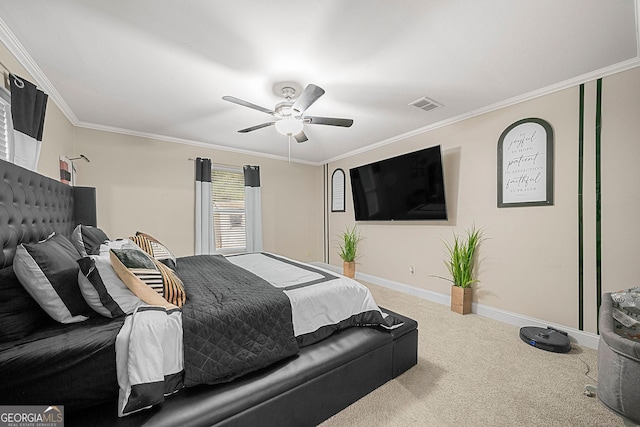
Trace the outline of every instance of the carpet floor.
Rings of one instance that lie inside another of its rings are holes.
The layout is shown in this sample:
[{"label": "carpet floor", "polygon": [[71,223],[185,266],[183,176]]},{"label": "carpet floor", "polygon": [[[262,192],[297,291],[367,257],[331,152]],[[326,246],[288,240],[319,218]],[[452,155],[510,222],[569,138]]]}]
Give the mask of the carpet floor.
[{"label": "carpet floor", "polygon": [[519,339],[519,328],[475,314],[461,315],[451,312],[448,307],[400,292],[371,284],[367,284],[379,305],[415,319],[419,326],[418,364],[400,376],[379,388],[321,424],[321,427],[349,427],[465,426],[623,426],[622,420],[603,406],[595,397],[586,397],[583,392],[586,384],[597,384],[597,351],[573,344],[570,352],[562,354],[549,352],[532,347]]}]

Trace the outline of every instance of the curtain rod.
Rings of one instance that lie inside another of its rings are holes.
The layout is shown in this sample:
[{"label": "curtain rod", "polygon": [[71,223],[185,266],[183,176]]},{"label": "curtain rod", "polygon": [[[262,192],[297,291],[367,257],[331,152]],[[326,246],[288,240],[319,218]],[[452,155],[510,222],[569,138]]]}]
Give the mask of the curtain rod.
[{"label": "curtain rod", "polygon": [[[9,79],[11,75],[13,75],[15,84],[18,88],[22,88],[24,87],[24,83],[21,78],[16,75],[12,73],[10,69],[0,61],[0,66],[6,70],[7,74],[5,80],[5,86],[10,85],[9,83]],[[9,87],[6,87],[7,90],[10,90]]]},{"label": "curtain rod", "polygon": [[[213,166],[223,167],[235,169],[242,169],[244,165],[234,165],[221,163],[215,162],[213,160],[209,158],[211,161]],[[197,159],[189,157],[191,158],[186,159],[189,161],[194,161]]]},{"label": "curtain rod", "polygon": [[[212,164],[214,164],[220,166],[224,166],[236,168],[240,167],[241,168],[242,166],[227,164],[226,164],[215,162],[210,158],[206,157],[207,159],[211,160]],[[194,161],[197,159],[195,158],[190,157],[186,160],[190,161]]]}]

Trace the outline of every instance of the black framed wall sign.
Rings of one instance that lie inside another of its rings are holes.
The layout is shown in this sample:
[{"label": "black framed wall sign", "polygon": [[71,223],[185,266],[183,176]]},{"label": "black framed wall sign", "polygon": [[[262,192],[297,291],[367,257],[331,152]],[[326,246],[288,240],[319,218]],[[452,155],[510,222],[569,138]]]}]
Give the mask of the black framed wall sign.
[{"label": "black framed wall sign", "polygon": [[551,125],[543,119],[535,118],[528,118],[517,121],[505,129],[499,138],[497,150],[497,204],[498,208],[511,207],[553,205],[553,131]]},{"label": "black framed wall sign", "polygon": [[345,212],[345,172],[341,169],[337,169],[333,172],[331,181],[332,183],[332,191],[331,212]]}]

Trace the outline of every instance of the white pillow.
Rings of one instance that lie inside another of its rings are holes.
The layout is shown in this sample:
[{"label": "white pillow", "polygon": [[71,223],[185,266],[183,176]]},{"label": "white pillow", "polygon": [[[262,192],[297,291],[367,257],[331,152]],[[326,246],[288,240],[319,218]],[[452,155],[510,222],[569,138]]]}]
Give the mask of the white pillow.
[{"label": "white pillow", "polygon": [[143,302],[120,279],[113,268],[110,259],[109,246],[115,246],[127,245],[126,241],[118,241],[118,243],[111,245],[112,242],[101,245],[101,255],[90,255],[79,260],[80,270],[78,277],[78,281],[82,295],[91,308],[102,315],[112,318],[131,313]]}]

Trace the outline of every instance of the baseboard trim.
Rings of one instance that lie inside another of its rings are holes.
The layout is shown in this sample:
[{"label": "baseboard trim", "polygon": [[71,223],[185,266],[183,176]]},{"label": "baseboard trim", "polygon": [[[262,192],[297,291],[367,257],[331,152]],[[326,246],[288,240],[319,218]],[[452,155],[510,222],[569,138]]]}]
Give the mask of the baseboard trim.
[{"label": "baseboard trim", "polygon": [[[472,310],[473,313],[505,323],[520,327],[527,326],[533,326],[546,328],[548,326],[562,330],[568,333],[572,342],[593,349],[597,349],[599,340],[599,335],[569,327],[526,316],[516,313],[476,303],[472,303]],[[440,293],[422,289],[402,283],[382,278],[365,273],[357,272],[355,278],[368,282],[444,305],[450,306],[450,295]],[[321,262],[314,262],[313,264],[318,266],[338,273],[342,272],[342,268]]]}]

